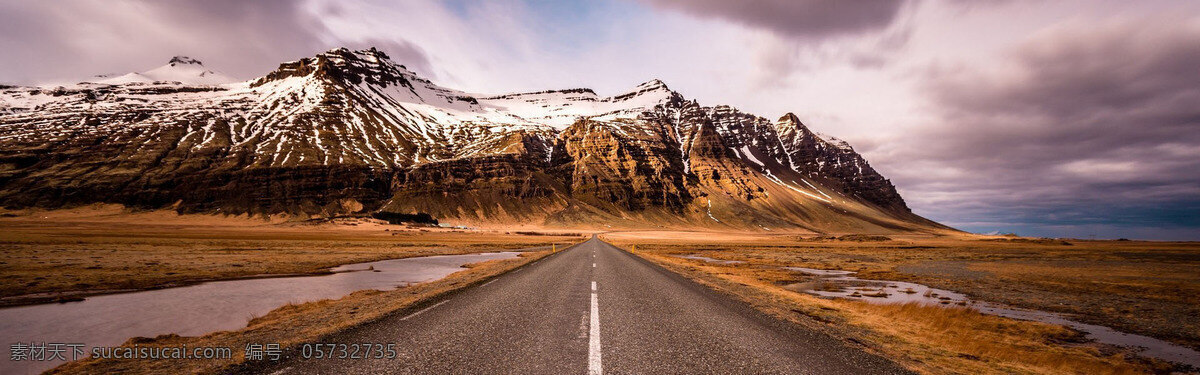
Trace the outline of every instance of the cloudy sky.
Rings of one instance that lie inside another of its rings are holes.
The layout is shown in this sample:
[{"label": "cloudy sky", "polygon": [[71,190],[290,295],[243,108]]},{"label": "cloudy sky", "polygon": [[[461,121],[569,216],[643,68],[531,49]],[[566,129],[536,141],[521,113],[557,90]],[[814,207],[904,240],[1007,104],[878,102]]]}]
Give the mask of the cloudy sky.
[{"label": "cloudy sky", "polygon": [[402,1],[28,1],[0,0],[0,82],[24,84],[77,79],[95,74],[146,70],[161,65],[174,55],[189,55],[226,74],[247,79],[264,74],[280,63],[339,46],[377,46],[399,62],[447,87],[490,93],[589,86],[601,94],[616,94],[654,77],[703,105],[728,104],[770,118],[794,111],[813,129],[846,139],[897,186],[916,213],[965,230],[1015,232],[1025,235],[1113,238],[1200,239],[1200,1],[872,0],[705,0],[513,1],[420,0]]}]

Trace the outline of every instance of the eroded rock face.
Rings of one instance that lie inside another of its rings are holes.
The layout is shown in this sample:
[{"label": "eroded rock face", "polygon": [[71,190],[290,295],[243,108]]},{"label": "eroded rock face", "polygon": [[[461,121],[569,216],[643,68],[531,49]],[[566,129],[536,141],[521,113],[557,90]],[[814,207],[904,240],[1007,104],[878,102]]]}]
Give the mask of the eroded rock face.
[{"label": "eroded rock face", "polygon": [[685,184],[682,161],[678,156],[677,145],[672,143],[673,138],[661,126],[628,124],[604,124],[584,120],[578,122],[561,133],[556,142],[554,167],[570,188],[571,197],[596,206],[612,205],[623,210],[635,211],[657,206],[679,211],[692,198]]},{"label": "eroded rock face", "polygon": [[[381,51],[337,49],[287,64],[259,79],[239,84],[208,86],[157,83],[89,84],[54,89],[0,87],[0,201],[3,205],[56,207],[103,202],[150,208],[175,207],[178,211],[325,216],[377,212],[426,212],[437,218],[538,222],[595,216],[649,221],[672,217],[679,222],[721,222],[713,216],[713,202],[759,216],[754,222],[778,224],[817,217],[811,210],[864,212],[877,209],[892,220],[919,222],[893,187],[844,142],[811,132],[791,113],[775,122],[727,106],[705,107],[670,90],[661,81],[651,80],[624,94],[602,99],[590,90],[556,90],[483,97],[441,87],[392,62]],[[784,211],[806,209],[795,216]]]},{"label": "eroded rock face", "polygon": [[[118,203],[145,208],[177,207],[181,212],[216,212],[266,214],[285,212],[330,215],[347,213],[340,205],[330,205],[345,199],[360,200],[367,208],[376,207],[389,196],[391,173],[361,165],[293,165],[278,167],[265,166],[251,144],[233,144],[227,131],[213,131],[204,145],[187,130],[205,126],[227,130],[226,120],[217,117],[200,115],[183,117],[170,121],[157,122],[162,113],[131,112],[100,116],[85,115],[78,118],[82,126],[58,137],[21,142],[9,140],[0,151],[0,198],[7,207],[32,206],[59,207],[100,202]],[[119,122],[126,126],[109,126]],[[63,121],[74,121],[73,115]]]},{"label": "eroded rock face", "polygon": [[838,186],[844,194],[857,196],[867,201],[888,209],[908,212],[909,208],[889,180],[885,178],[873,169],[862,156],[856,153],[847,143],[836,138],[821,135],[811,131],[793,114],[788,113],[779,119],[775,124],[782,145],[792,168],[808,176],[825,179]]},{"label": "eroded rock face", "polygon": [[563,195],[564,188],[560,181],[546,172],[547,165],[540,153],[533,153],[526,150],[519,153],[476,157],[424,164],[411,169],[397,171],[389,200],[384,209],[395,212],[418,212],[429,213],[438,218],[517,220],[529,222],[540,221],[546,207],[561,207],[567,198]]}]

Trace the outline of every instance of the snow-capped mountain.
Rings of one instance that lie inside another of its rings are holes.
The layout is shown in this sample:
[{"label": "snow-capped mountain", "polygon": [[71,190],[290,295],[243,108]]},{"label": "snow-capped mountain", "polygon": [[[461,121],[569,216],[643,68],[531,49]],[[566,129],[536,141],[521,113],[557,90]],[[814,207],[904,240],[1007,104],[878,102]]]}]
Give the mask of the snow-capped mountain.
[{"label": "snow-capped mountain", "polygon": [[201,61],[184,56],[175,56],[165,65],[143,72],[133,72],[121,75],[106,75],[98,76],[85,80],[80,83],[91,83],[117,85],[136,83],[144,84],[158,82],[164,82],[191,85],[217,85],[236,82],[237,80],[223,74],[205,68]]},{"label": "snow-capped mountain", "polygon": [[669,89],[665,83],[653,79],[617,96],[601,97],[588,88],[494,95],[472,94],[438,85],[393,62],[380,51],[336,49],[286,64],[252,81],[229,84],[194,60],[178,57],[160,69],[61,88],[4,87],[0,93],[0,199],[8,206],[57,206],[107,201],[149,208],[172,207],[184,212],[279,213],[318,216],[381,211],[430,213],[444,220],[467,222],[523,222],[554,225],[719,226],[760,229],[804,228],[816,231],[864,231],[923,230],[940,226],[910,213],[896,189],[846,143],[811,131],[790,113],[774,121],[724,106],[706,107]]}]

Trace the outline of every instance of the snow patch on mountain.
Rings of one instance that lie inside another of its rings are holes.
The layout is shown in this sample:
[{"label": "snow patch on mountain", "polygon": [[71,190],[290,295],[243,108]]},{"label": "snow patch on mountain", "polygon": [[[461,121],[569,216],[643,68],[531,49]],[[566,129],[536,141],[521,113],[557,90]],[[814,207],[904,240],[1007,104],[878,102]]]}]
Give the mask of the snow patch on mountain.
[{"label": "snow patch on mountain", "polygon": [[218,85],[236,82],[237,80],[223,74],[205,68],[200,61],[184,56],[175,56],[165,65],[143,72],[135,72],[113,77],[101,76],[88,81],[94,83],[120,85],[135,83],[174,82],[190,85]]},{"label": "snow patch on mountain", "polygon": [[849,143],[839,138],[834,137],[823,133],[817,132],[813,132],[814,135],[823,141],[838,149],[846,151],[853,151],[853,148],[849,144]]},{"label": "snow patch on mountain", "polygon": [[559,130],[564,129],[582,118],[604,121],[611,121],[619,119],[632,119],[658,105],[667,103],[676,94],[668,89],[661,81],[655,79],[639,85],[633,90],[622,94],[602,98],[590,89],[557,90],[478,97],[482,106],[493,111],[506,113],[531,122],[546,125]]},{"label": "snow patch on mountain", "polygon": [[[469,93],[438,85],[397,64],[376,48],[354,51],[340,47],[301,60],[282,63],[277,70],[252,81],[228,84],[230,78],[205,68],[201,61],[178,55],[162,67],[62,89],[14,88],[0,90],[0,114],[47,110],[63,113],[139,111],[150,109],[199,115],[213,111],[223,112],[228,125],[188,128],[188,137],[200,140],[196,148],[214,143],[220,131],[235,145],[249,146],[270,160],[269,165],[300,163],[338,164],[356,162],[387,167],[498,153],[490,148],[506,134],[522,132],[550,137],[582,119],[590,119],[624,137],[646,136],[660,128],[640,125],[639,118],[649,114],[659,116],[657,121],[670,128],[677,140],[685,174],[692,172],[686,144],[691,144],[696,124],[684,124],[684,107],[705,112],[690,114],[714,119],[713,126],[736,155],[764,169],[768,159],[796,169],[786,146],[781,146],[771,122],[727,106],[701,107],[670,90],[661,80],[651,79],[622,94],[603,97],[586,88],[491,95]],[[834,148],[850,151],[848,143],[820,134],[820,139]],[[787,131],[808,132],[790,113]],[[191,90],[187,86],[224,84],[207,90]],[[37,134],[8,133],[6,137],[32,137]],[[50,121],[44,126],[65,127],[67,123]]]}]

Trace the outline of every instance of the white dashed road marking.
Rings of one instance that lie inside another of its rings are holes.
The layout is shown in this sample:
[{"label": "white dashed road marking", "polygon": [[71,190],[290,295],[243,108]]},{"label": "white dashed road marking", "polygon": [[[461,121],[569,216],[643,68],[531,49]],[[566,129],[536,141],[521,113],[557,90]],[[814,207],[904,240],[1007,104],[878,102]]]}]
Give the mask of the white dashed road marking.
[{"label": "white dashed road marking", "polygon": [[600,324],[598,312],[597,284],[593,280],[591,284],[592,291],[591,296],[589,341],[589,352],[588,371],[590,375],[598,375],[602,374],[601,354],[600,333]]},{"label": "white dashed road marking", "polygon": [[399,320],[406,320],[410,318],[425,312],[441,305],[449,301],[445,300],[421,310],[409,315],[402,318]]}]

